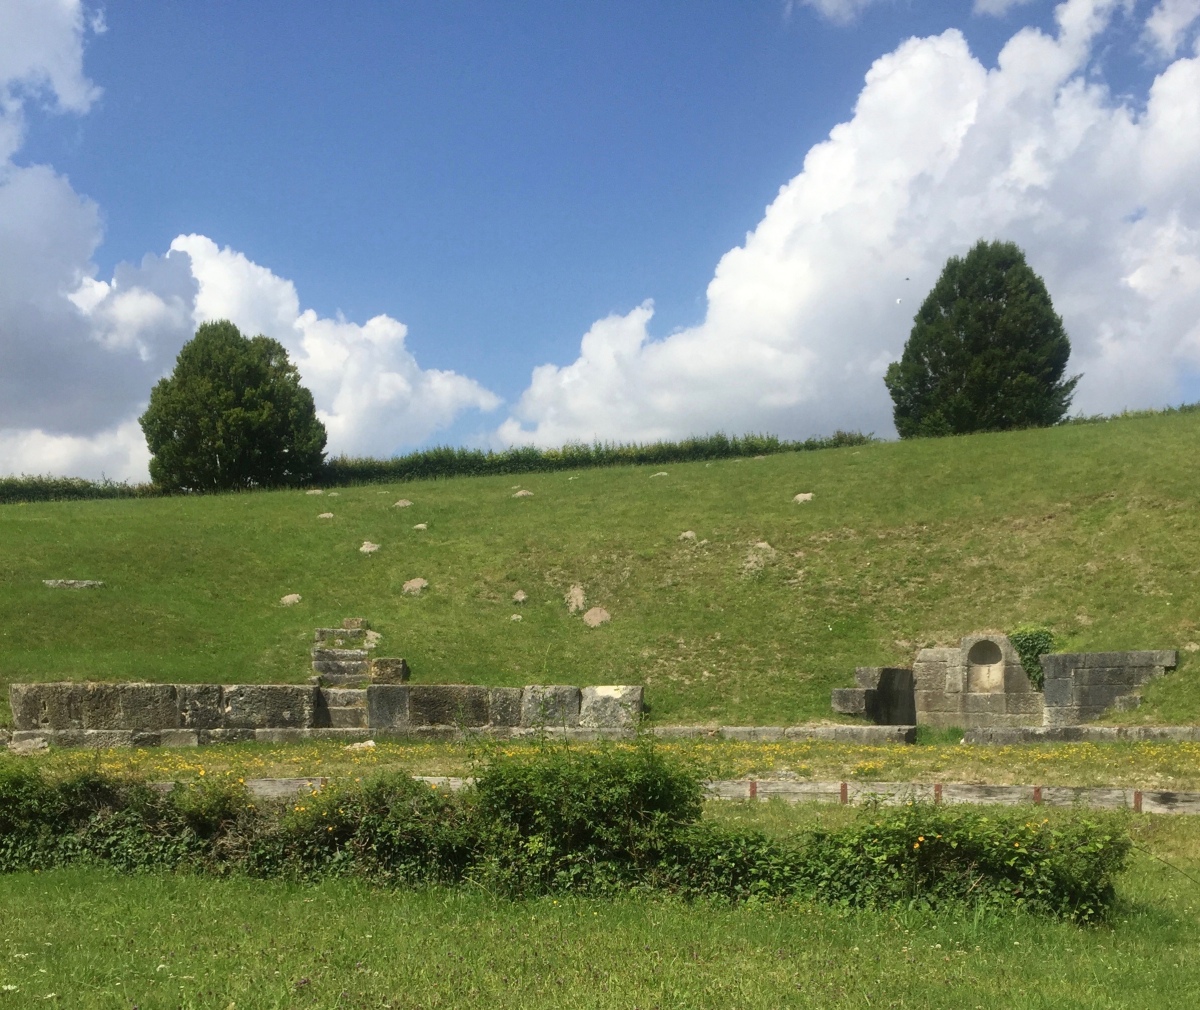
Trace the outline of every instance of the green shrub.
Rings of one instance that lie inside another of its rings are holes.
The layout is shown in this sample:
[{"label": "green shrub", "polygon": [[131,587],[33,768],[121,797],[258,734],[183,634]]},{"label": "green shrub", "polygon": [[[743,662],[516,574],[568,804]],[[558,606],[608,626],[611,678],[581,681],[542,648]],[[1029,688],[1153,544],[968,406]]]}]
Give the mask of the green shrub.
[{"label": "green shrub", "polygon": [[1037,625],[1027,624],[1019,627],[1008,635],[1021,660],[1023,666],[1032,684],[1040,691],[1044,685],[1044,672],[1041,664],[1040,657],[1053,651],[1056,639],[1054,633],[1047,627]]},{"label": "green shrub", "polygon": [[917,804],[886,811],[869,822],[836,831],[815,833],[802,843],[803,891],[825,902],[853,906],[937,906],[965,902],[1001,909],[1016,909],[1079,921],[1100,920],[1114,899],[1114,877],[1124,866],[1131,846],[1128,836],[1115,822],[1076,817],[1061,824],[1016,815],[996,817],[972,810]]},{"label": "green shrub", "polygon": [[550,747],[531,757],[493,761],[482,770],[475,787],[452,795],[398,773],[338,784],[282,802],[256,804],[237,784],[178,785],[169,791],[89,773],[55,781],[21,768],[0,772],[0,873],[79,863],[101,863],[129,873],[155,870],[302,878],[351,873],[390,886],[473,883],[514,896],[554,893],[608,894],[649,891],[728,901],[806,899],[854,907],[940,907],[961,904],[1025,911],[1082,922],[1100,920],[1113,902],[1113,880],[1124,865],[1131,843],[1117,821],[1068,816],[1058,823],[929,805],[882,809],[849,827],[780,839],[700,821],[701,787],[694,773],[668,761],[649,744],[635,748],[580,752]]},{"label": "green shrub", "polygon": [[530,756],[493,762],[484,768],[475,783],[479,819],[483,829],[487,876],[491,885],[522,893],[572,889],[604,892],[635,880],[659,860],[679,829],[696,821],[701,814],[702,792],[699,776],[666,758],[645,742],[635,749],[573,750],[568,747],[547,747]]}]

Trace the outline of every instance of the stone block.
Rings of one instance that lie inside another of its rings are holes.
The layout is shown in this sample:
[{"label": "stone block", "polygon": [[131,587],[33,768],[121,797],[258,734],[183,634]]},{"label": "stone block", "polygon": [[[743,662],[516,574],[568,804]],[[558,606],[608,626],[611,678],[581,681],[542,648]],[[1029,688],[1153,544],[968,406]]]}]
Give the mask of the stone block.
[{"label": "stone block", "polygon": [[410,726],[409,713],[409,697],[410,687],[403,685],[371,685],[366,689],[367,707],[367,724],[369,728],[387,732],[406,732]]},{"label": "stone block", "polygon": [[[176,687],[170,684],[129,683],[116,685],[119,710],[119,722],[115,725],[100,725],[93,727],[88,717],[88,698],[84,703],[85,727],[102,729],[109,728],[154,731],[175,729],[180,727],[180,715]],[[102,685],[87,685],[91,688]]]},{"label": "stone block", "polygon": [[83,730],[82,689],[83,685],[66,682],[36,684],[14,684],[10,686],[10,703],[16,730]]},{"label": "stone block", "polygon": [[365,706],[350,706],[348,707],[330,707],[326,709],[327,720],[324,724],[324,728],[343,729],[353,728],[360,729],[366,729],[368,725],[367,711]]},{"label": "stone block", "polygon": [[1074,699],[1074,690],[1072,680],[1062,677],[1046,678],[1043,687],[1044,704],[1048,707],[1060,707],[1072,704]]},{"label": "stone block", "polygon": [[582,688],[578,724],[581,728],[607,729],[622,729],[635,727],[642,717],[644,689],[639,685],[618,685],[614,686],[599,686]]},{"label": "stone block", "polygon": [[581,701],[581,693],[578,687],[562,686],[528,685],[523,689],[521,716],[521,725],[525,727],[546,726],[573,726],[578,725]]},{"label": "stone block", "polygon": [[367,702],[367,689],[358,689],[331,687],[320,690],[320,697],[328,707],[360,707],[365,709]]},{"label": "stone block", "polygon": [[878,685],[881,674],[884,668],[880,667],[857,667],[855,670],[855,683],[857,688],[864,689],[875,689]]},{"label": "stone block", "polygon": [[407,682],[410,676],[410,670],[404,658],[380,657],[370,661],[369,674],[372,683],[381,684],[401,684]]},{"label": "stone block", "polygon": [[346,647],[354,648],[357,644],[365,642],[366,632],[363,628],[320,628],[315,631],[314,642],[332,649],[342,647],[336,644],[340,641]]},{"label": "stone block", "polygon": [[210,684],[176,685],[176,689],[181,726],[195,730],[220,728],[224,723],[224,704],[220,685]]},{"label": "stone block", "polygon": [[947,677],[952,673],[961,678],[961,655],[958,649],[935,648],[937,649],[923,649],[919,653],[912,667],[917,690],[944,690]]},{"label": "stone block", "polygon": [[1036,716],[1037,721],[1041,721],[1043,710],[1043,701],[1041,695],[1036,692],[1005,695],[1005,712],[1014,715],[1021,715]]},{"label": "stone block", "polygon": [[873,709],[876,691],[872,688],[870,689],[860,687],[834,689],[831,693],[831,706],[834,712],[850,715],[865,716]]},{"label": "stone block", "polygon": [[255,740],[255,730],[248,728],[215,728],[196,730],[200,745],[220,743],[231,743],[251,741]]},{"label": "stone block", "polygon": [[300,728],[313,727],[318,688],[312,685],[225,685],[223,689],[225,727],[231,729]]},{"label": "stone block", "polygon": [[725,740],[755,742],[785,739],[786,727],[732,726],[723,726],[718,728],[720,736]]},{"label": "stone block", "polygon": [[195,747],[199,745],[199,732],[194,729],[172,729],[161,731],[159,735],[159,744],[164,747]]},{"label": "stone block", "polygon": [[917,713],[927,713],[938,712],[945,713],[958,712],[960,708],[960,701],[961,695],[947,696],[943,691],[928,691],[916,690],[915,695],[915,706]]},{"label": "stone block", "polygon": [[1004,715],[1006,698],[1003,693],[963,693],[962,698],[962,710],[965,715]]},{"label": "stone block", "polygon": [[494,727],[516,727],[521,725],[521,706],[523,693],[521,688],[489,688],[488,695],[489,724]]},{"label": "stone block", "polygon": [[409,719],[411,727],[431,726],[480,727],[488,724],[488,689],[482,686],[470,685],[410,685],[409,690]]},{"label": "stone block", "polygon": [[84,729],[101,730],[118,730],[133,728],[123,721],[120,693],[122,686],[114,683],[89,683],[78,685],[81,716]]}]

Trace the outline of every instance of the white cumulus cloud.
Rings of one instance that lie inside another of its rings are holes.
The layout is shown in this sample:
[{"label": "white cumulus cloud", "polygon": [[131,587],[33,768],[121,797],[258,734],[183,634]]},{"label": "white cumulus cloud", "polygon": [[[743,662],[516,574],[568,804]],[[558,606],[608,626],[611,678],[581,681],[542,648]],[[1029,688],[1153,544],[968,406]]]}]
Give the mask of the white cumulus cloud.
[{"label": "white cumulus cloud", "polygon": [[1028,4],[1032,0],[974,0],[973,12],[978,15],[988,15],[998,17],[1006,16],[1012,9]]},{"label": "white cumulus cloud", "polygon": [[301,310],[295,285],[229,248],[220,248],[206,236],[190,235],[175,238],[171,251],[186,253],[199,287],[195,302],[195,323],[227,317],[248,334],[263,333],[280,341],[288,350],[307,387],[312,390],[333,451],[352,454],[389,455],[400,446],[417,444],[454,421],[465,410],[494,410],[501,402],[498,397],[475,381],[451,371],[421,368],[405,344],[407,326],[384,314],[361,324],[318,316],[312,309]]},{"label": "white cumulus cloud", "polygon": [[1184,45],[1191,30],[1200,17],[1200,0],[1160,0],[1151,13],[1145,24],[1145,36],[1164,57],[1173,58]]},{"label": "white cumulus cloud", "polygon": [[1178,398],[1180,376],[1200,363],[1200,58],[1177,59],[1155,79],[1142,111],[1115,96],[1089,73],[1090,58],[1119,3],[1109,0],[1070,0],[1056,8],[1057,30],[1053,37],[1027,27],[1011,37],[992,69],[975,59],[959,31],[908,41],[872,65],[851,117],[808,153],[802,172],[784,186],[752,233],[722,258],[709,285],[704,321],[659,340],[650,335],[651,303],[597,322],[585,336],[573,364],[540,366],[494,441],[551,443],[590,438],[652,439],[715,430],[769,430],[797,437],[849,427],[885,434],[894,430],[882,372],[901,352],[915,312],[949,255],[964,253],[978,238],[1016,240],[1047,283],[1073,342],[1072,370],[1084,372],[1075,407],[1090,412],[1162,404]]},{"label": "white cumulus cloud", "polygon": [[110,280],[97,279],[92,257],[102,238],[101,211],[48,165],[17,166],[12,157],[21,146],[26,111],[32,104],[55,113],[86,113],[100,93],[82,71],[87,33],[104,31],[102,16],[89,16],[78,0],[0,0],[0,473],[58,473],[146,480],[148,456],[137,420],[155,380],[170,371],[178,350],[202,321],[229,317],[249,334],[267,333],[289,348],[328,428],[332,452],[384,454],[419,443],[469,409],[494,410],[500,399],[473,380],[449,371],[422,369],[405,346],[406,326],[385,315],[361,325],[302,310],[293,283],[200,235],[179,236],[165,255],[147,254],[139,264],[120,264]]},{"label": "white cumulus cloud", "polygon": [[785,4],[785,14],[790,15],[797,6],[806,6],[813,9],[822,17],[836,24],[847,24],[851,22],[866,8],[880,2],[880,0],[788,0]]}]

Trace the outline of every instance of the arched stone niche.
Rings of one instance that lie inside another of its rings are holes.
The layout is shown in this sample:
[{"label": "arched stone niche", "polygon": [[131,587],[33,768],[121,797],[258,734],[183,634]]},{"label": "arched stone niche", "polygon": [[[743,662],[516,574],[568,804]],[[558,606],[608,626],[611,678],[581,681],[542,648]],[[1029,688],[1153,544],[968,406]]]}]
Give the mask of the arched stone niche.
[{"label": "arched stone niche", "polygon": [[1005,658],[1003,649],[995,640],[982,638],[973,643],[967,651],[967,675],[966,692],[977,694],[994,694],[1003,693],[1005,689]]}]

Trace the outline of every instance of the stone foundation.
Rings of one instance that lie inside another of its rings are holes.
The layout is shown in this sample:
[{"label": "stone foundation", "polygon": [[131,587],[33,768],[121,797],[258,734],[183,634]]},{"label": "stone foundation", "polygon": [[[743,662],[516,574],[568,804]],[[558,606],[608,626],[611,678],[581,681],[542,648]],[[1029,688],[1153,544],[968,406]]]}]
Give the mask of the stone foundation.
[{"label": "stone foundation", "polygon": [[1044,674],[1045,726],[1062,726],[1073,725],[1099,718],[1107,709],[1128,710],[1137,707],[1141,700],[1139,688],[1151,679],[1161,676],[1178,664],[1178,653],[1172,650],[1107,653],[1071,654],[1052,654],[1041,657]]},{"label": "stone foundation", "polygon": [[62,746],[189,746],[226,741],[310,739],[316,737],[359,739],[378,734],[452,735],[465,729],[510,734],[568,730],[601,735],[633,731],[643,711],[643,690],[640,686],[491,688],[472,685],[373,684],[363,688],[323,687],[316,685],[221,685],[73,683],[11,684],[10,699],[14,722],[13,743],[41,739]]}]

